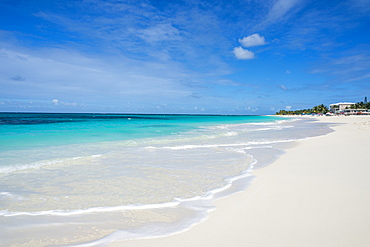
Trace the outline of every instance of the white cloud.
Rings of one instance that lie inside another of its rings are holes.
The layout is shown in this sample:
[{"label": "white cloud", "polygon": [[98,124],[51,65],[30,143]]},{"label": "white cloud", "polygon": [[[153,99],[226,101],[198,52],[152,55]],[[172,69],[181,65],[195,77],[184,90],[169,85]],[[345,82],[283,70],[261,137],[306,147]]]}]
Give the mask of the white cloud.
[{"label": "white cloud", "polygon": [[273,2],[271,6],[269,6],[269,10],[268,13],[262,22],[258,25],[258,29],[261,30],[266,28],[267,26],[281,22],[290,18],[300,10],[301,10],[307,1],[308,0],[277,0],[273,1],[269,1],[269,2]]},{"label": "white cloud", "polygon": [[366,12],[370,11],[370,7],[369,2],[368,0],[351,0],[348,2],[352,3],[354,8],[356,8],[356,10],[362,12]]},{"label": "white cloud", "polygon": [[278,0],[272,7],[270,10],[266,21],[269,22],[274,22],[282,18],[294,7],[299,3],[300,3],[300,0]]},{"label": "white cloud", "polygon": [[[53,99],[52,102],[52,104],[60,106],[67,106],[72,107],[81,106],[79,107],[83,106],[83,104],[75,102],[64,102],[57,99]],[[32,104],[31,100],[29,103]]]},{"label": "white cloud", "polygon": [[286,108],[285,106],[286,110],[291,110],[292,106],[286,106]]},{"label": "white cloud", "polygon": [[361,80],[370,78],[370,74],[368,74],[358,77],[352,78],[344,81],[344,82],[348,82]]},{"label": "white cloud", "polygon": [[257,108],[245,107],[244,109],[248,111],[255,112],[259,109]]},{"label": "white cloud", "polygon": [[[56,106],[73,106],[74,103],[64,103],[68,102],[79,102],[87,104],[91,103],[112,105],[122,103],[122,98],[127,102],[160,102],[168,100],[173,100],[189,95],[189,89],[177,81],[185,77],[188,78],[192,76],[175,63],[161,63],[150,61],[138,61],[129,59],[99,56],[85,56],[84,54],[68,50],[46,48],[29,50],[24,48],[12,47],[12,49],[0,49],[0,56],[0,84],[2,97],[22,98],[26,95],[32,99],[45,100],[50,104]],[[28,80],[21,80],[13,75],[20,75]]]},{"label": "white cloud", "polygon": [[257,34],[253,34],[238,40],[240,44],[244,47],[251,47],[265,45],[266,43],[265,38],[256,33]]},{"label": "white cloud", "polygon": [[357,54],[348,56],[348,52],[342,52],[338,54],[338,58],[331,59],[327,62],[319,65],[310,73],[326,74],[331,76],[342,82],[347,82],[368,83],[367,81],[370,76],[370,55],[367,51],[363,50],[359,51],[351,50],[352,53],[357,52],[361,52],[361,54]]},{"label": "white cloud", "polygon": [[138,31],[139,34],[137,35],[149,43],[167,40],[179,40],[180,38],[180,34],[179,30],[174,27],[170,24],[160,24],[158,25],[149,27],[149,28],[142,30]]},{"label": "white cloud", "polygon": [[255,57],[253,52],[246,49],[244,49],[241,47],[235,47],[233,51],[233,52],[237,59],[243,60],[254,59],[254,57]]},{"label": "white cloud", "polygon": [[284,85],[279,85],[280,88],[284,90],[288,90],[287,89]]}]

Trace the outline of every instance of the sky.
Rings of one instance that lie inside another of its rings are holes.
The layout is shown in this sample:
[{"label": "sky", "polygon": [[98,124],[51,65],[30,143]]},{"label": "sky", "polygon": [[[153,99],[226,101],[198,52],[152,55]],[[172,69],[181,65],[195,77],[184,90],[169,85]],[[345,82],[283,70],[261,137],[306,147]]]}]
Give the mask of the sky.
[{"label": "sky", "polygon": [[370,95],[370,0],[364,0],[151,0],[0,0],[0,112],[76,112],[214,114],[272,114],[282,109],[288,110],[305,109],[321,104],[327,105],[340,102],[360,102]]}]

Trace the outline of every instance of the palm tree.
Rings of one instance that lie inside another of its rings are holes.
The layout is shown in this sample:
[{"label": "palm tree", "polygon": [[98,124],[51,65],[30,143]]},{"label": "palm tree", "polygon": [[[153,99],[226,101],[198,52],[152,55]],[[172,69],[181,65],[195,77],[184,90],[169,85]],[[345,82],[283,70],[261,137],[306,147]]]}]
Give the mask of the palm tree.
[{"label": "palm tree", "polygon": [[322,105],[314,106],[312,109],[312,111],[315,113],[322,113],[324,114],[328,112],[329,110],[325,105],[321,104]]},{"label": "palm tree", "polygon": [[352,108],[350,109],[362,109],[366,108],[366,104],[365,104],[362,102],[358,102],[350,107]]}]

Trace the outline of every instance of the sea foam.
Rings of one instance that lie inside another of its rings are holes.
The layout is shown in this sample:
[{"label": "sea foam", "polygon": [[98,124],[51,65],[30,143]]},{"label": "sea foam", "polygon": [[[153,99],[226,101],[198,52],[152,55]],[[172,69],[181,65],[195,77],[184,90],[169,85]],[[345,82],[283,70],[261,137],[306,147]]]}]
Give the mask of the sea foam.
[{"label": "sea foam", "polygon": [[[0,231],[7,234],[7,245],[24,244],[30,236],[46,246],[50,238],[75,239],[84,234],[99,236],[97,240],[86,243],[82,240],[76,246],[99,246],[117,240],[159,237],[181,232],[206,219],[210,211],[214,210],[213,201],[244,190],[253,181],[252,170],[270,163],[284,152],[279,149],[282,145],[312,136],[314,132],[325,134],[330,130],[324,126],[316,126],[312,121],[271,118],[246,118],[242,121],[227,122],[228,118],[219,118],[223,123],[209,122],[211,117],[198,118],[180,117],[140,117],[130,116],[131,121],[121,122],[119,115],[107,120],[103,118],[104,126],[111,126],[107,131],[114,130],[108,137],[121,132],[129,133],[131,127],[133,132],[147,131],[145,136],[118,139],[110,140],[95,138],[105,132],[98,128],[89,143],[60,143],[56,145],[35,147],[4,152],[1,178],[0,187],[5,188],[0,197],[4,199],[0,204],[0,216],[4,220],[0,224]],[[93,127],[92,123],[77,122],[73,125],[82,129]],[[133,125],[122,128],[128,122]],[[66,226],[72,230],[66,233]],[[166,127],[167,122],[173,124]],[[183,123],[185,127],[179,128]],[[22,232],[22,236],[16,233]]]}]

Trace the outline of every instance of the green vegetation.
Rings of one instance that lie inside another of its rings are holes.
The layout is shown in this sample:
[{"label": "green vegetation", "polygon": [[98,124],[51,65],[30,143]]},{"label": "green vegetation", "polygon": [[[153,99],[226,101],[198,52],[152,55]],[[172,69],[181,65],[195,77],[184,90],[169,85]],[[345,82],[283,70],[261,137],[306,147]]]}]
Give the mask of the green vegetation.
[{"label": "green vegetation", "polygon": [[370,102],[365,103],[363,102],[359,102],[354,105],[349,108],[351,109],[370,109]]},{"label": "green vegetation", "polygon": [[[325,114],[329,112],[329,108],[322,104],[320,105],[314,106],[314,107],[310,109],[296,110],[295,111],[281,110],[274,115],[298,115],[317,114]],[[370,102],[365,102],[367,103],[361,102],[359,102],[350,107],[350,109],[370,109]]]},{"label": "green vegetation", "polygon": [[297,110],[293,111],[281,110],[275,114],[278,115],[298,115],[315,114],[325,114],[330,111],[329,110],[325,105],[321,104],[322,105],[314,106],[313,108],[309,109]]}]

